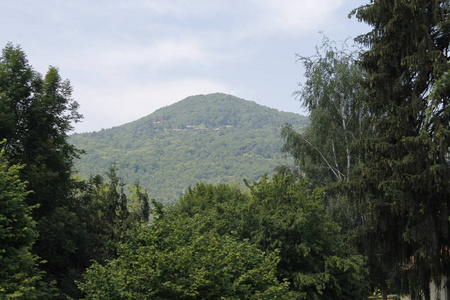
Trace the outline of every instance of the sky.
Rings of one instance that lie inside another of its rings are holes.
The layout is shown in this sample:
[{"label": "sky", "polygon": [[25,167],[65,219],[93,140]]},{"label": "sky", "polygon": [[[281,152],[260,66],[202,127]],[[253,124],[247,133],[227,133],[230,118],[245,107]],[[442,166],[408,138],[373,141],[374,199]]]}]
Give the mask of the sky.
[{"label": "sky", "polygon": [[139,119],[162,107],[167,106],[192,95],[220,92],[229,94],[283,111],[305,114],[300,102],[292,94],[299,89],[298,84],[304,81],[303,67],[297,60],[296,55],[311,56],[322,40],[322,32],[331,40],[339,42],[367,32],[371,29],[354,18],[347,18],[350,11],[369,2],[362,0],[127,0],[0,0],[0,48],[9,42],[20,45],[34,69],[44,75],[50,65],[58,68],[62,78],[70,80],[73,90],[73,97],[80,105],[79,112],[84,115],[82,122],[75,125],[75,132],[89,132],[120,125]]}]

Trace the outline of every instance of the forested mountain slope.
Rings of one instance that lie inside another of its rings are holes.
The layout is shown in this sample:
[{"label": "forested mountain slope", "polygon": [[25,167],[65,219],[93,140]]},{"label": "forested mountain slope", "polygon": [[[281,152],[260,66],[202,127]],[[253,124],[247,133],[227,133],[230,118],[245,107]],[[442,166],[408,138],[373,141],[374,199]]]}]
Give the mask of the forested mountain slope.
[{"label": "forested mountain slope", "polygon": [[151,197],[163,202],[172,201],[182,194],[186,188],[198,182],[218,183],[235,181],[241,183],[243,179],[256,180],[266,173],[270,173],[277,165],[291,163],[279,152],[283,142],[280,137],[280,125],[287,122],[300,129],[308,124],[308,118],[292,113],[282,112],[225,94],[216,94],[192,96],[174,104],[160,109],[149,115],[131,123],[97,132],[72,135],[70,140],[77,148],[87,151],[76,163],[77,170],[85,177],[105,173],[111,164],[116,163],[119,175],[124,179],[125,184],[138,183],[148,190]]}]

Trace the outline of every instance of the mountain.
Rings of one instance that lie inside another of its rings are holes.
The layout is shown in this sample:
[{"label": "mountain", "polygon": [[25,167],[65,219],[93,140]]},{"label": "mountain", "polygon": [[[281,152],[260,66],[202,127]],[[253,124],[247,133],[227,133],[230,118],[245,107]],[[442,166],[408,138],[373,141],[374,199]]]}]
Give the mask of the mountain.
[{"label": "mountain", "polygon": [[248,180],[256,180],[266,173],[271,173],[276,166],[283,164],[292,164],[292,160],[283,156],[280,152],[282,141],[280,137],[280,124],[289,123],[300,130],[309,123],[308,118],[297,114],[283,112],[226,94],[216,94],[192,96],[169,106],[160,109],[149,115],[131,123],[98,132],[75,134],[70,137],[70,141],[78,148],[85,150],[86,154],[76,161],[76,168],[83,177],[99,174],[104,174],[113,162],[117,165],[119,174],[127,184],[139,183],[149,191],[149,196],[163,202],[171,202],[179,197],[185,189],[197,182],[217,183],[222,182],[241,182],[244,178]]}]

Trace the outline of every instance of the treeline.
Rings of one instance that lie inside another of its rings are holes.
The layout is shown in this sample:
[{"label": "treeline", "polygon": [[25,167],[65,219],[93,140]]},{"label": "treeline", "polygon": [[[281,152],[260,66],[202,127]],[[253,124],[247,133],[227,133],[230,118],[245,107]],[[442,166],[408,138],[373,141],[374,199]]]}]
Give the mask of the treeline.
[{"label": "treeline", "polygon": [[372,26],[372,31],[355,39],[364,49],[335,44],[325,38],[314,57],[298,57],[305,68],[306,81],[297,93],[301,102],[310,113],[310,126],[302,133],[288,124],[283,127],[284,151],[294,156],[296,166],[278,166],[276,174],[247,182],[245,188],[231,184],[197,184],[186,191],[174,204],[165,206],[149,197],[140,185],[130,186],[128,196],[114,165],[106,175],[83,179],[73,173],[73,160],[81,153],[67,141],[71,123],[80,119],[69,82],[60,79],[57,68],[50,67],[45,77],[33,70],[20,47],[7,44],[0,59],[0,133],[3,138],[0,163],[0,297],[8,299],[204,299],[363,299],[377,290],[385,299],[388,292],[408,293],[412,299],[431,299],[430,282],[444,285],[450,274],[450,206],[450,170],[449,165],[450,133],[450,67],[448,54],[450,45],[449,4],[441,1],[393,1],[373,1],[352,14]]},{"label": "treeline", "polygon": [[249,183],[245,193],[238,186],[199,184],[192,188],[173,205],[163,208],[157,207],[152,225],[136,229],[120,248],[118,258],[104,265],[97,263],[89,268],[85,276],[86,281],[79,286],[91,299],[362,299],[368,292],[365,275],[364,258],[347,246],[338,226],[325,212],[322,190],[311,190],[308,181],[292,175],[279,174],[269,178],[264,178],[257,182]]},{"label": "treeline", "polygon": [[76,102],[72,101],[70,83],[60,79],[57,69],[51,67],[44,79],[29,65],[23,50],[9,43],[2,52],[0,75],[4,113],[2,122],[3,135],[1,172],[2,196],[1,225],[2,268],[0,291],[3,298],[34,299],[147,299],[215,299],[220,297],[246,299],[293,299],[327,297],[337,299],[360,298],[368,292],[364,258],[346,244],[346,237],[340,234],[340,226],[328,216],[324,204],[324,190],[311,188],[309,181],[287,167],[280,167],[277,175],[248,183],[246,189],[234,184],[199,184],[190,189],[174,204],[166,207],[148,197],[147,192],[139,185],[126,187],[117,174],[117,167],[112,165],[104,177],[99,175],[84,179],[74,173],[73,161],[81,153],[69,143],[67,134],[71,127],[70,122],[80,120]]}]

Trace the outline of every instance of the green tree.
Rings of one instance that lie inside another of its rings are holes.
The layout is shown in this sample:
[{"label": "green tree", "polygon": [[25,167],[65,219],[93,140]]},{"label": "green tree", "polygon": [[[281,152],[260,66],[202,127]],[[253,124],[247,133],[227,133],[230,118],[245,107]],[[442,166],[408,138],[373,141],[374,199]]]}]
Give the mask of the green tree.
[{"label": "green tree", "polygon": [[72,159],[78,155],[75,148],[68,143],[68,133],[72,128],[71,122],[76,122],[82,117],[77,113],[78,105],[71,97],[72,88],[69,81],[63,81],[58,73],[58,68],[50,67],[44,78],[30,66],[25,54],[19,46],[8,44],[3,50],[0,59],[0,105],[3,109],[0,120],[0,136],[7,139],[6,150],[5,154],[12,163],[18,163],[27,165],[21,173],[21,177],[29,181],[29,188],[34,191],[28,198],[29,203],[33,205],[39,203],[40,207],[32,214],[38,219],[49,212],[53,208],[64,205],[67,197],[72,169]]},{"label": "green tree", "polygon": [[303,132],[296,132],[292,126],[288,124],[284,126],[281,133],[285,141],[283,150],[293,155],[296,163],[311,181],[315,185],[321,187],[348,179],[349,174],[359,159],[354,152],[352,146],[354,142],[367,133],[367,115],[361,101],[366,92],[361,83],[366,74],[356,62],[360,51],[357,47],[351,47],[344,43],[339,47],[333,42],[324,36],[322,45],[316,48],[316,54],[311,57],[298,56],[298,60],[302,62],[305,71],[306,83],[300,85],[301,89],[295,93],[304,108],[309,112],[310,124]]},{"label": "green tree", "polygon": [[139,183],[135,183],[134,185],[128,186],[131,196],[130,202],[128,206],[133,219],[137,222],[143,222],[144,224],[149,222],[151,213],[149,196],[147,192]]},{"label": "green tree", "polygon": [[52,295],[52,290],[42,279],[44,273],[38,269],[38,258],[30,252],[32,246],[37,236],[35,223],[30,216],[31,208],[25,203],[25,199],[29,192],[26,192],[25,183],[20,180],[18,175],[21,167],[14,165],[10,166],[4,157],[4,150],[2,149],[0,153],[0,299],[49,299]]},{"label": "green tree", "polygon": [[261,249],[268,252],[279,248],[281,261],[278,267],[278,277],[288,279],[291,284],[291,290],[296,291],[298,299],[361,299],[367,296],[368,289],[364,257],[356,253],[355,249],[346,243],[340,228],[327,214],[323,202],[324,193],[322,189],[311,190],[308,181],[304,179],[299,180],[292,176],[274,175],[271,179],[264,178],[250,185],[251,199],[243,212],[244,223],[242,227],[250,234],[252,240]]},{"label": "green tree", "polygon": [[[89,265],[83,264],[85,268],[89,266],[92,259],[102,264],[109,260],[117,258],[117,247],[127,231],[137,225],[141,214],[140,210],[134,211],[129,207],[128,198],[125,193],[121,178],[117,174],[117,169],[115,165],[111,165],[109,170],[106,174],[105,179],[102,175],[91,176],[90,180],[85,180],[78,176],[76,182],[72,197],[77,205],[76,209],[79,220],[85,225],[87,234],[86,243],[83,250],[83,261],[88,261]],[[136,213],[139,217],[135,216]]]},{"label": "green tree", "polygon": [[367,85],[370,95],[363,101],[370,116],[370,124],[375,132],[373,137],[361,141],[362,167],[355,173],[352,187],[356,196],[366,204],[371,213],[367,220],[367,233],[364,237],[372,246],[381,264],[390,269],[392,278],[405,278],[397,282],[408,283],[413,299],[430,298],[429,283],[433,279],[439,282],[443,275],[449,275],[450,269],[448,251],[450,245],[449,214],[450,184],[449,155],[450,138],[449,131],[449,94],[448,83],[450,36],[449,2],[436,0],[378,0],[357,9],[353,12],[359,20],[365,22],[373,27],[372,31],[359,37],[358,41],[369,49],[361,55],[361,65],[369,74]]},{"label": "green tree", "polygon": [[322,194],[320,190],[311,191],[306,180],[299,182],[289,176],[278,175],[249,185],[250,191],[244,192],[240,186],[199,184],[189,189],[179,202],[162,210],[156,206],[152,225],[136,228],[120,251],[119,258],[103,266],[96,264],[87,272],[84,283],[80,284],[81,289],[87,293],[89,299],[105,298],[114,299],[130,298],[183,299],[211,299],[223,297],[229,299],[359,299],[367,296],[366,271],[363,258],[346,245],[340,234],[339,226],[328,217],[322,204]]},{"label": "green tree", "polygon": [[68,143],[68,133],[72,128],[72,122],[77,122],[82,116],[77,112],[78,104],[71,97],[72,89],[69,82],[61,79],[57,68],[50,67],[44,77],[33,70],[21,48],[10,43],[2,51],[0,58],[0,137],[8,139],[5,145],[5,155],[11,164],[25,165],[20,174],[20,178],[28,183],[28,189],[34,191],[26,196],[27,205],[37,206],[32,212],[32,216],[37,222],[38,238],[33,246],[33,252],[47,262],[39,266],[45,270],[49,280],[57,279],[59,288],[63,279],[72,269],[78,269],[77,255],[84,235],[84,227],[79,220],[71,197],[73,160],[77,155],[76,149]]},{"label": "green tree", "polygon": [[[349,192],[342,189],[342,184],[347,182],[353,169],[358,165],[361,159],[361,155],[355,148],[355,143],[363,137],[369,136],[371,132],[368,122],[368,114],[363,104],[367,91],[363,84],[366,74],[357,61],[362,49],[355,46],[350,46],[345,42],[339,45],[324,36],[322,44],[316,48],[316,55],[309,57],[299,56],[299,60],[304,65],[306,82],[300,85],[301,89],[295,93],[304,108],[309,111],[311,124],[302,132],[298,132],[288,124],[283,127],[281,133],[285,141],[283,150],[293,156],[298,167],[314,186],[326,188],[324,202],[327,212],[342,228],[348,242],[355,246],[354,239],[362,229],[366,211],[359,203],[349,196]],[[287,172],[280,169],[279,172]]]},{"label": "green tree", "polygon": [[241,241],[229,236],[223,236],[213,233],[200,234],[189,226],[190,218],[175,218],[159,217],[152,226],[147,226],[136,229],[131,236],[129,241],[121,247],[119,257],[105,265],[95,264],[87,270],[84,283],[80,283],[80,287],[86,294],[86,299],[273,299],[288,299],[287,284],[278,282],[275,276],[275,267],[278,262],[278,258],[274,253],[266,254],[247,241]]},{"label": "green tree", "polygon": [[359,299],[364,297],[369,289],[366,283],[366,271],[363,257],[356,254],[355,250],[346,244],[341,234],[339,226],[327,216],[323,204],[323,191],[317,190],[311,191],[308,181],[304,179],[299,181],[293,176],[275,175],[271,178],[265,177],[259,181],[248,185],[249,193],[242,192],[240,188],[222,184],[217,186],[198,184],[187,192],[166,214],[174,214],[173,218],[187,216],[193,220],[189,227],[202,233],[214,232],[223,235],[231,235],[241,239],[247,239],[261,250],[268,253],[278,251],[280,259],[276,274],[279,280],[287,279],[290,283],[291,297],[295,299]]}]

